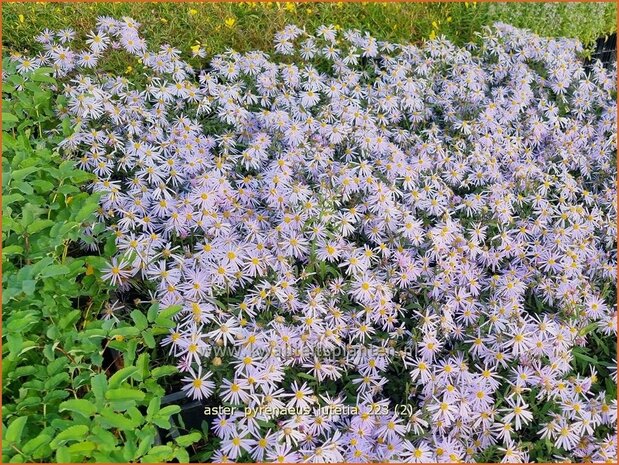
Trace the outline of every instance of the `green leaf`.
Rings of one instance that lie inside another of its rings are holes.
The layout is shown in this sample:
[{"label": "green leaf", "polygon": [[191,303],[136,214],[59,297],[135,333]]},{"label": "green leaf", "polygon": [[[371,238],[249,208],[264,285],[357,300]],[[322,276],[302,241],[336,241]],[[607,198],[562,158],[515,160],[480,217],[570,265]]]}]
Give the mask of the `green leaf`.
[{"label": "green leaf", "polygon": [[145,397],[145,393],[136,389],[126,388],[119,388],[115,389],[111,389],[106,392],[105,398],[112,401],[142,401]]},{"label": "green leaf", "polygon": [[121,369],[112,375],[109,379],[108,384],[111,389],[117,388],[126,380],[134,375],[138,371],[138,367],[130,366]]},{"label": "green leaf", "polygon": [[89,401],[85,399],[72,399],[63,402],[60,404],[59,409],[60,412],[68,410],[70,411],[79,413],[86,417],[90,417],[90,416],[95,414],[97,410],[96,406]]},{"label": "green leaf", "polygon": [[16,170],[10,173],[11,175],[11,179],[14,181],[18,181],[22,180],[30,174],[40,170],[40,167],[32,166],[21,169],[17,170]]},{"label": "green leaf", "polygon": [[160,366],[162,367],[158,367],[151,370],[152,377],[156,379],[162,377],[169,376],[174,374],[178,371],[176,367],[172,366]]},{"label": "green leaf", "polygon": [[149,372],[150,356],[148,353],[143,353],[139,355],[136,364],[138,371],[139,379],[142,380],[148,377]]},{"label": "green leaf", "polygon": [[142,462],[146,463],[150,463],[163,462],[171,459],[174,453],[174,451],[171,446],[165,445],[160,445],[152,448],[149,452],[149,454],[143,457]]},{"label": "green leaf", "polygon": [[156,342],[151,331],[144,331],[142,335],[144,340],[144,342],[148,348],[153,349],[156,347]]},{"label": "green leaf", "polygon": [[34,221],[29,225],[27,226],[26,230],[31,234],[37,233],[38,232],[55,224],[54,221],[50,220],[43,219],[39,219]]},{"label": "green leaf", "polygon": [[599,361],[593,358],[574,349],[573,354],[577,359],[591,363],[597,366],[598,365],[600,364]]},{"label": "green leaf", "polygon": [[82,441],[84,442],[75,443],[68,447],[69,452],[73,453],[88,454],[97,449],[97,443],[90,441]]},{"label": "green leaf", "polygon": [[159,397],[153,397],[149,403],[148,407],[147,408],[147,413],[148,417],[151,417],[159,412],[160,408],[161,400]]},{"label": "green leaf", "polygon": [[40,277],[45,278],[56,276],[64,275],[68,274],[70,270],[67,266],[63,265],[52,265],[45,268],[41,271]]},{"label": "green leaf", "polygon": [[89,217],[96,211],[99,206],[98,199],[95,197],[89,197],[84,204],[77,213],[74,218],[74,221],[80,223],[84,221]]},{"label": "green leaf", "polygon": [[157,416],[162,417],[167,417],[180,413],[181,409],[181,407],[177,405],[170,405],[161,409],[157,415]]},{"label": "green leaf", "polygon": [[171,318],[177,314],[182,310],[182,306],[178,305],[173,305],[161,311],[156,319],[156,321],[165,320],[167,320]]},{"label": "green leaf", "polygon": [[190,461],[189,453],[184,449],[180,448],[176,450],[175,458],[176,457],[179,463],[189,463]]},{"label": "green leaf", "polygon": [[103,400],[105,393],[107,389],[107,379],[105,373],[101,373],[96,375],[91,378],[91,388],[94,395],[97,400]]},{"label": "green leaf", "polygon": [[134,327],[120,327],[122,328],[117,328],[110,332],[110,336],[112,337],[119,336],[127,337],[134,336],[138,336],[140,335],[140,331],[138,328]]},{"label": "green leaf", "polygon": [[148,325],[147,317],[140,311],[139,310],[135,310],[131,312],[131,316],[137,328],[141,330],[144,330]]},{"label": "green leaf", "polygon": [[41,434],[36,437],[32,439],[25,443],[21,449],[25,454],[32,455],[35,451],[41,447],[50,443],[53,438],[47,434]]},{"label": "green leaf", "polygon": [[24,200],[24,198],[21,194],[15,193],[13,194],[7,195],[3,195],[2,200],[3,208],[5,208],[15,202],[18,202]]},{"label": "green leaf", "polygon": [[114,428],[126,431],[131,431],[136,428],[141,424],[121,414],[113,412],[109,410],[105,410],[101,413],[101,417]]},{"label": "green leaf", "polygon": [[83,439],[87,435],[89,431],[89,427],[85,425],[75,425],[69,427],[61,432],[52,440],[50,445],[55,448],[69,441],[77,441]]},{"label": "green leaf", "polygon": [[11,444],[19,443],[21,439],[25,425],[28,419],[28,416],[23,416],[17,418],[10,423],[6,429],[4,441]]},{"label": "green leaf", "polygon": [[56,452],[56,462],[59,463],[70,463],[72,462],[72,458],[68,448],[66,447],[59,447]]},{"label": "green leaf", "polygon": [[157,317],[159,310],[159,305],[156,303],[150,306],[147,313],[147,318],[149,322],[154,322]]},{"label": "green leaf", "polygon": [[40,70],[43,68],[39,68],[32,73],[30,77],[31,80],[37,82],[44,82],[54,84],[56,83],[56,80],[48,74],[45,74],[45,71],[41,72]]},{"label": "green leaf", "polygon": [[202,436],[200,433],[196,432],[185,435],[179,436],[176,439],[175,437],[175,441],[179,446],[183,447],[187,447],[196,442],[200,440]]},{"label": "green leaf", "polygon": [[154,431],[146,435],[141,438],[138,447],[134,456],[134,459],[138,459],[144,455],[150,450],[153,443],[155,439],[155,435]]},{"label": "green leaf", "polygon": [[10,113],[8,113],[2,112],[2,122],[18,122],[19,120],[19,118],[18,117]]},{"label": "green leaf", "polygon": [[23,247],[22,247],[18,245],[10,245],[2,248],[2,255],[3,257],[23,253]]}]

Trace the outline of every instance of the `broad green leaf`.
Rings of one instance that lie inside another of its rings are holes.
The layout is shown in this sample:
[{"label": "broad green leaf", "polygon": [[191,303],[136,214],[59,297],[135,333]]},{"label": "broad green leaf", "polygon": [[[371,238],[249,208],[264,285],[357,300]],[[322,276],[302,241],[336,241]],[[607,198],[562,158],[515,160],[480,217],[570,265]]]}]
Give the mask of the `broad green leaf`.
[{"label": "broad green leaf", "polygon": [[142,312],[138,310],[135,310],[131,312],[131,316],[135,324],[138,329],[143,330],[148,326],[148,322],[146,317]]},{"label": "broad green leaf", "polygon": [[121,414],[113,412],[110,410],[105,410],[101,413],[101,417],[114,428],[127,431],[131,431],[141,424]]},{"label": "broad green leaf", "polygon": [[196,442],[200,440],[202,436],[200,433],[196,432],[185,435],[179,436],[176,439],[175,437],[175,441],[179,446],[183,447],[187,447]]},{"label": "broad green leaf", "polygon": [[170,405],[161,409],[157,415],[157,416],[166,417],[180,413],[181,409],[181,407],[177,405]]},{"label": "broad green leaf", "polygon": [[103,400],[105,393],[107,389],[107,379],[104,373],[101,373],[96,375],[91,378],[91,388],[94,395],[97,400]]},{"label": "broad green leaf", "polygon": [[153,397],[149,403],[148,407],[147,408],[147,414],[150,418],[151,417],[159,412],[161,403],[161,399],[158,397]]},{"label": "broad green leaf", "polygon": [[17,418],[10,423],[6,429],[4,439],[7,443],[12,444],[19,443],[22,437],[23,431],[28,419],[28,416],[23,416]]},{"label": "broad green leaf", "polygon": [[145,397],[145,393],[136,389],[128,388],[119,388],[115,389],[111,389],[106,392],[105,398],[112,401],[142,401]]},{"label": "broad green leaf", "polygon": [[34,453],[39,448],[50,443],[52,439],[48,434],[40,434],[34,438],[27,441],[21,449],[24,453],[30,455]]},{"label": "broad green leaf", "polygon": [[81,223],[94,213],[98,209],[99,205],[97,198],[92,197],[87,200],[74,217],[74,221]]},{"label": "broad green leaf", "polygon": [[92,441],[82,441],[84,442],[75,443],[68,447],[69,452],[74,453],[88,454],[93,451],[97,448],[97,444]]},{"label": "broad green leaf", "polygon": [[74,425],[60,432],[51,442],[51,446],[55,448],[69,441],[77,441],[83,439],[87,435],[89,431],[89,427],[85,425]]},{"label": "broad green leaf", "polygon": [[18,122],[19,120],[20,119],[16,116],[10,113],[8,113],[2,112],[2,120],[3,124],[5,122],[9,123],[10,122]]},{"label": "broad green leaf", "polygon": [[50,227],[55,224],[54,221],[50,220],[43,219],[39,219],[34,221],[29,225],[28,225],[26,229],[28,233],[33,234],[34,234],[46,228]]},{"label": "broad green leaf", "polygon": [[69,451],[68,447],[59,447],[56,451],[56,462],[59,463],[71,463],[72,461],[72,457],[70,452]]},{"label": "broad green leaf", "polygon": [[142,380],[148,377],[149,371],[150,359],[150,355],[147,353],[143,353],[139,355],[137,360],[136,365],[138,369],[138,376],[135,377]]},{"label": "broad green leaf", "polygon": [[156,319],[156,321],[162,320],[166,320],[171,318],[177,314],[182,310],[182,306],[178,305],[173,305],[161,311]]},{"label": "broad green leaf", "polygon": [[69,273],[69,268],[64,265],[52,265],[47,267],[42,270],[40,276],[43,278],[53,277],[56,276],[65,275]]},{"label": "broad green leaf", "polygon": [[154,322],[158,314],[159,310],[159,305],[156,303],[150,306],[147,313],[147,318],[149,322]]},{"label": "broad green leaf", "polygon": [[40,167],[32,166],[30,167],[29,167],[17,170],[11,172],[11,178],[13,181],[17,181],[22,180],[28,175],[40,170]]},{"label": "broad green leaf", "polygon": [[156,379],[161,377],[168,376],[175,374],[178,371],[176,367],[172,366],[160,366],[162,367],[158,367],[151,370],[152,377]]},{"label": "broad green leaf", "polygon": [[69,411],[76,412],[88,417],[95,414],[97,410],[96,406],[89,401],[85,399],[72,399],[63,402],[60,404],[59,409],[60,412],[68,410]]},{"label": "broad green leaf", "polygon": [[108,384],[111,389],[117,388],[125,381],[129,378],[133,376],[138,371],[138,367],[130,366],[121,369],[112,375],[109,379]]},{"label": "broad green leaf", "polygon": [[152,448],[149,452],[142,460],[142,462],[147,463],[153,463],[166,461],[170,459],[173,455],[174,451],[171,446],[165,445],[160,445]]},{"label": "broad green leaf", "polygon": [[23,252],[23,247],[22,247],[18,245],[8,245],[10,246],[3,247],[2,250],[2,257],[7,256],[24,253]]}]

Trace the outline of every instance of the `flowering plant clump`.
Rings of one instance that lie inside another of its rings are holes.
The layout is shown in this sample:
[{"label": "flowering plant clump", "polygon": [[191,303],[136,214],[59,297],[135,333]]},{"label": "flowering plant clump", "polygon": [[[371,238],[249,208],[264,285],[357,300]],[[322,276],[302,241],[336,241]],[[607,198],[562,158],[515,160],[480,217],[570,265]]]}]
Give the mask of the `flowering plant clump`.
[{"label": "flowering plant clump", "polygon": [[[275,37],[280,62],[261,52],[219,54],[198,71],[171,45],[150,51],[134,20],[102,18],[79,52],[70,48],[73,32],[44,32],[39,39],[45,50],[35,58],[15,57],[24,73],[44,64],[65,80],[66,114],[75,130],[61,145],[99,178],[91,187],[102,195],[99,220],[115,231],[117,251],[104,275],[121,289],[149,290],[162,305],[179,305],[178,325],[163,342],[177,359],[188,396],[235,408],[214,418],[211,427],[217,438],[214,461],[353,462],[377,461],[444,462],[487,460],[526,462],[532,459],[616,461],[616,369],[590,356],[585,351],[596,341],[613,352],[616,345],[616,65],[609,72],[599,62],[585,72],[576,40],[546,39],[501,23],[485,31],[478,44],[460,48],[439,37],[420,46],[382,42],[362,32],[320,27],[314,35],[291,25]],[[142,60],[145,84],[97,71],[97,64],[109,49],[120,49]]]}]

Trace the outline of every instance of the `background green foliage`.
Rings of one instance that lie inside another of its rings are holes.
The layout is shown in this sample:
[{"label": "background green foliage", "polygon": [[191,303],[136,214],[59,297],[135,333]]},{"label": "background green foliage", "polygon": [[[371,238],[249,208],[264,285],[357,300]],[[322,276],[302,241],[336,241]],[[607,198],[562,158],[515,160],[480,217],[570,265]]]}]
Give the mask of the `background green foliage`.
[{"label": "background green foliage", "polygon": [[[98,15],[130,16],[142,24],[143,35],[153,44],[169,43],[187,50],[198,41],[211,53],[221,52],[230,47],[240,52],[257,49],[267,51],[272,50],[272,36],[286,24],[293,23],[312,30],[322,24],[334,24],[344,28],[360,28],[381,39],[407,43],[442,34],[460,44],[474,39],[474,33],[483,27],[497,21],[507,22],[515,26],[529,28],[542,35],[576,37],[589,46],[598,37],[614,32],[616,28],[616,6],[615,2],[599,3],[392,3],[302,3],[280,2],[202,3],[103,3],[91,4],[69,3],[10,3],[3,6],[3,45],[13,50],[23,51],[32,47],[33,37],[45,28],[75,27],[79,32],[93,29]],[[128,62],[122,62],[123,67],[135,64]]]},{"label": "background green foliage", "polygon": [[[100,319],[100,312],[108,304],[110,289],[99,277],[106,260],[98,255],[85,255],[76,242],[93,240],[84,234],[84,227],[94,220],[99,200],[81,188],[95,176],[76,168],[74,161],[64,160],[58,152],[58,143],[64,136],[53,130],[60,124],[54,111],[54,80],[46,69],[39,69],[26,79],[15,73],[15,65],[5,60],[2,70],[8,75],[3,87],[2,124],[2,204],[3,208],[2,295],[2,462],[109,462],[190,460],[185,448],[202,436],[188,433],[162,445],[159,431],[170,428],[170,416],[179,413],[179,406],[160,406],[165,391],[159,380],[177,370],[150,360],[157,348],[156,338],[176,325],[171,318],[180,308],[172,308],[159,312],[158,306],[121,313],[107,320]],[[111,253],[114,242],[110,240],[105,251]],[[72,129],[64,126],[65,136]]]}]

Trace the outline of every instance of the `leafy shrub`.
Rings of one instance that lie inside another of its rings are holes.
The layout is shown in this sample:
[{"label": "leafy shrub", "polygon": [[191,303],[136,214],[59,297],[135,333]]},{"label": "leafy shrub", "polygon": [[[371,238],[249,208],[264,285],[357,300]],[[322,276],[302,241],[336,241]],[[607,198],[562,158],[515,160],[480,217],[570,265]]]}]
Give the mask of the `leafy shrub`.
[{"label": "leafy shrub", "polygon": [[[146,314],[136,309],[129,315],[109,313],[120,308],[109,304],[109,289],[100,278],[105,261],[101,257],[81,254],[78,242],[92,243],[92,229],[86,236],[84,226],[94,222],[99,198],[80,189],[94,176],[75,167],[75,161],[62,159],[57,150],[58,144],[69,133],[48,135],[58,123],[53,107],[55,79],[43,67],[24,78],[15,73],[15,66],[5,62],[3,93],[3,316],[3,406],[3,462],[161,461],[175,459],[189,461],[185,446],[194,441],[194,436],[182,436],[168,444],[156,444],[159,428],[170,428],[170,416],[180,411],[178,406],[159,407],[165,389],[159,384],[161,378],[174,372],[174,366],[152,367],[148,350],[155,348],[155,337],[167,331],[174,308],[160,314],[155,304]],[[123,365],[113,365],[106,357],[112,349]],[[98,318],[101,310],[108,313],[109,319]],[[105,251],[113,253],[113,238]]]},{"label": "leafy shrub", "polygon": [[[114,233],[116,249],[102,276],[123,291],[151,292],[163,306],[180,305],[177,325],[163,342],[178,360],[186,390],[194,399],[208,399],[234,410],[213,418],[215,460],[455,462],[465,460],[613,460],[615,456],[616,374],[604,345],[616,346],[616,78],[598,63],[587,75],[579,58],[581,44],[567,39],[551,40],[500,23],[485,32],[479,44],[460,48],[439,37],[421,47],[381,42],[362,32],[320,27],[314,36],[292,25],[277,35],[275,49],[286,57],[279,63],[262,52],[224,53],[197,71],[170,45],[151,52],[132,18],[102,18],[81,49],[72,50],[73,31],[45,32],[39,38],[45,53],[39,58],[16,57],[22,71],[50,64],[65,84],[63,111],[77,130],[62,141],[63,149],[97,177],[90,185],[102,204],[97,219]],[[108,49],[120,49],[140,59],[147,71],[144,84],[97,70]],[[89,241],[98,244],[98,222]]]}]

